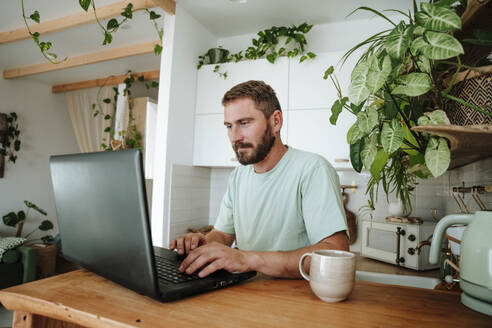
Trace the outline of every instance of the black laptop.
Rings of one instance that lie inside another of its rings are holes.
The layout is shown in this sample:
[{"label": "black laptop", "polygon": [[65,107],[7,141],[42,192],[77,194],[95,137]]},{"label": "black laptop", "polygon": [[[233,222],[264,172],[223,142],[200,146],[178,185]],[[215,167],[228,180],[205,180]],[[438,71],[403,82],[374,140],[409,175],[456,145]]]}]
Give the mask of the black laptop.
[{"label": "black laptop", "polygon": [[256,272],[232,273],[222,270],[204,278],[199,278],[197,274],[189,275],[180,273],[178,269],[183,257],[171,250],[152,246],[141,153],[138,149],[120,151],[54,156],[50,157],[50,167],[63,253],[66,258],[87,269],[137,292],[162,301],[169,301],[195,294],[231,285],[254,276]]}]

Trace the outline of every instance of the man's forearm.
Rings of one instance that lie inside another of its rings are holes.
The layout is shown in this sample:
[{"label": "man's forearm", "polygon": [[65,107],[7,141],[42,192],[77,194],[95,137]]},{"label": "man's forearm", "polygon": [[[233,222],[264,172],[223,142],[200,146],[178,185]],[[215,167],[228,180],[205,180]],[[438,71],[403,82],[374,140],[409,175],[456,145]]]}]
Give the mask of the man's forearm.
[{"label": "man's forearm", "polygon": [[225,234],[225,233],[213,229],[212,231],[205,236],[206,241],[208,244],[213,242],[217,242],[228,246],[231,246],[233,241],[234,241],[234,235]]},{"label": "man's forearm", "polygon": [[[301,248],[293,251],[279,252],[281,251],[267,252],[244,251],[248,257],[251,269],[262,273],[271,276],[283,278],[297,278],[301,277],[298,265],[299,260],[302,254],[312,252],[318,249],[335,249],[349,251],[348,242],[344,231],[340,231],[312,246]],[[304,267],[305,271],[309,272],[310,258],[308,257],[304,262]]]}]

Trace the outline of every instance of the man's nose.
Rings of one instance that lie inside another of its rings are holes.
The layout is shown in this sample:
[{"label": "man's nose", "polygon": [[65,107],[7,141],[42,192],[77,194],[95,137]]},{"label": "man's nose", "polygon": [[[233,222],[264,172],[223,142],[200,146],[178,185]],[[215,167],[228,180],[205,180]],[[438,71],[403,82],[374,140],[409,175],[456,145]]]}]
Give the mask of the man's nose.
[{"label": "man's nose", "polygon": [[236,126],[232,126],[230,132],[230,139],[232,143],[237,143],[235,142],[242,141],[243,139],[243,137],[241,133],[240,134],[240,129]]}]

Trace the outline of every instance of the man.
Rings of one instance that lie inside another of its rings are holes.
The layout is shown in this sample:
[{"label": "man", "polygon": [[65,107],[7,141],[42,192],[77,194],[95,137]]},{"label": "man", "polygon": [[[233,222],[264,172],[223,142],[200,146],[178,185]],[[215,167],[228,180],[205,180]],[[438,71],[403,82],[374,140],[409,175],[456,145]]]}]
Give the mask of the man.
[{"label": "man", "polygon": [[[224,108],[224,124],[228,131],[228,136],[239,161],[243,166],[236,168],[231,174],[214,229],[206,236],[195,233],[180,236],[171,242],[170,248],[187,255],[179,269],[189,274],[199,270],[198,276],[204,277],[219,269],[224,269],[233,272],[244,272],[254,270],[270,276],[290,278],[300,277],[298,265],[301,254],[319,249],[331,249],[348,250],[347,227],[342,202],[338,176],[333,168],[325,159],[318,155],[294,149],[283,144],[280,135],[283,119],[281,108],[273,89],[262,81],[248,81],[234,87],[225,94],[222,101]],[[239,249],[230,248],[235,240]],[[310,261],[304,261],[307,269]]]}]

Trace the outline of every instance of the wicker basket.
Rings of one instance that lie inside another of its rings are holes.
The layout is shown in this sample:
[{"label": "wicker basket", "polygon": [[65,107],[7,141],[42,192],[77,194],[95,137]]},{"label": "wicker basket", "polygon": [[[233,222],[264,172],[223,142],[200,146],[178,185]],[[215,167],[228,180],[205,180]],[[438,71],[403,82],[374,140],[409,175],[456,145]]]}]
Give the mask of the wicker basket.
[{"label": "wicker basket", "polygon": [[[491,113],[492,113],[492,74],[487,74],[465,80],[460,82],[453,86],[450,94]],[[492,124],[492,117],[479,112],[471,108],[454,101],[446,99],[445,102],[445,111],[452,125],[457,125],[464,126],[482,124]]]}]

